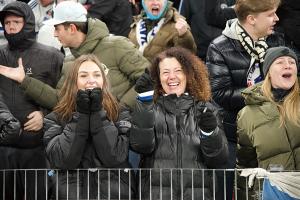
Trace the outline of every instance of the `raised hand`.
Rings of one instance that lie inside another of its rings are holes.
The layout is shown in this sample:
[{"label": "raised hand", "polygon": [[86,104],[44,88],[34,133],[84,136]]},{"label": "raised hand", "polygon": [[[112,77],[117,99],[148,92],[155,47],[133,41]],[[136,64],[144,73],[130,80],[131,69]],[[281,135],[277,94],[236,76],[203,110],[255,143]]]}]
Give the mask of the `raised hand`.
[{"label": "raised hand", "polygon": [[103,97],[102,90],[99,88],[95,88],[91,90],[90,95],[90,110],[93,114],[93,112],[97,112],[101,110],[102,109],[102,105]]},{"label": "raised hand", "polygon": [[18,61],[18,67],[15,68],[2,65],[0,65],[0,74],[1,74],[6,77],[19,83],[20,83],[24,80],[25,76],[25,73],[22,61],[22,58],[19,58]]},{"label": "raised hand", "polygon": [[77,112],[82,113],[89,114],[90,112],[90,90],[80,90],[82,89],[78,90],[76,100],[76,106]]}]

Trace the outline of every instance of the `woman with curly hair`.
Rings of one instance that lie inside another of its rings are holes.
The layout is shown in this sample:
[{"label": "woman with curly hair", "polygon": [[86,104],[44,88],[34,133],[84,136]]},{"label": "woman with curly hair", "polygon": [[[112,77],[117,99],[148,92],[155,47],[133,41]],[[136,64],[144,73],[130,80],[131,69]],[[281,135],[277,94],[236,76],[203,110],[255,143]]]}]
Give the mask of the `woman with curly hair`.
[{"label": "woman with curly hair", "polygon": [[[202,173],[201,169],[213,168],[217,168],[227,160],[228,153],[227,142],[221,129],[218,125],[217,114],[216,108],[209,102],[211,98],[211,94],[207,70],[202,61],[188,50],[177,47],[173,47],[159,54],[154,60],[150,73],[154,81],[154,97],[153,102],[146,102],[138,101],[136,109],[133,114],[130,136],[130,141],[132,149],[141,154],[141,160],[140,164],[142,168],[150,168],[150,171],[142,171],[140,185],[142,199],[192,199],[193,196],[196,199],[212,199],[211,176],[207,173]],[[203,178],[205,183],[202,185]]]},{"label": "woman with curly hair", "polygon": [[[83,55],[76,59],[69,72],[60,94],[61,98],[53,112],[45,117],[45,128],[44,142],[46,146],[46,154],[52,168],[61,169],[58,173],[58,195],[59,199],[111,199],[129,199],[130,195],[133,195],[135,188],[134,180],[130,178],[130,174],[117,168],[129,168],[128,158],[129,140],[127,135],[130,125],[130,115],[128,111],[119,106],[116,100],[110,93],[108,81],[105,75],[104,67],[93,54],[88,55]],[[99,170],[87,170],[91,168],[96,168]],[[109,172],[106,168],[112,168]],[[83,169],[78,171],[73,169]]]}]

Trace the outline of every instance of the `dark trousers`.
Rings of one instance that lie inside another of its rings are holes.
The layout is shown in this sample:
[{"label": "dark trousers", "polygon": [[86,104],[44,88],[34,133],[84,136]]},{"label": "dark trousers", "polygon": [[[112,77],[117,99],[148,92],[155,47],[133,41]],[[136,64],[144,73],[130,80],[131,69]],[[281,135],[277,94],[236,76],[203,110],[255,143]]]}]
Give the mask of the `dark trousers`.
[{"label": "dark trousers", "polygon": [[[33,170],[36,169],[41,169],[46,168],[46,160],[43,146],[39,146],[39,147],[27,149],[23,149],[8,147],[0,147],[0,154],[5,155],[6,158],[5,163],[1,163],[1,169],[5,169],[0,172],[0,199],[11,200],[11,199],[22,200],[26,197],[27,200],[32,200],[36,199],[41,200],[45,199],[48,192],[47,185],[47,170]],[[20,169],[28,169],[26,170],[18,170]]]}]

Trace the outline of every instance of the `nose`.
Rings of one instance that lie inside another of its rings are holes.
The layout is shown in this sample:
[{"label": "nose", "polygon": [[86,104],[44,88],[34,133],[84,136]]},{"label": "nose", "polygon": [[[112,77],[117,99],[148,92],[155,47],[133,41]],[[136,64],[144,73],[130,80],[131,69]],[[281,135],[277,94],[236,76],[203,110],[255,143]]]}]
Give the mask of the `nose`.
[{"label": "nose", "polygon": [[277,14],[275,12],[275,16],[274,21],[279,21],[279,18]]},{"label": "nose", "polygon": [[169,77],[167,78],[171,79],[174,79],[176,76],[175,72],[170,71],[169,73]]}]

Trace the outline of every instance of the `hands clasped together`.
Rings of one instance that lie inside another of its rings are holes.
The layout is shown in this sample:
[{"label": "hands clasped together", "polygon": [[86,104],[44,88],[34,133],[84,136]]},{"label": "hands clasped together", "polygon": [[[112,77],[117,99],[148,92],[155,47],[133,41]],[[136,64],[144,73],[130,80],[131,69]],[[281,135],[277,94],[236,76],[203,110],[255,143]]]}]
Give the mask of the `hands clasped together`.
[{"label": "hands clasped together", "polygon": [[102,90],[99,88],[95,88],[91,90],[90,89],[84,90],[78,90],[76,100],[76,108],[79,113],[83,113],[88,114],[97,112],[101,110],[102,109],[102,105],[103,97]]}]

